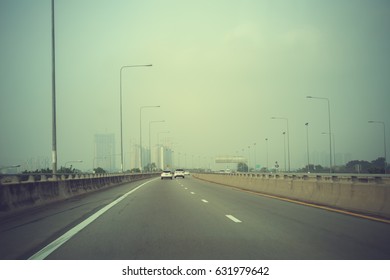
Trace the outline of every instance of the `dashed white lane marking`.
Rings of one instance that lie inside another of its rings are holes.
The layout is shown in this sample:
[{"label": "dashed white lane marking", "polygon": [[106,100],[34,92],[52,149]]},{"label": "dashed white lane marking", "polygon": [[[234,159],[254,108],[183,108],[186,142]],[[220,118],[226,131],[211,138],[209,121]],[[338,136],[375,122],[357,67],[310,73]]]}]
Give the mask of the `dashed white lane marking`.
[{"label": "dashed white lane marking", "polygon": [[202,199],[202,202],[207,203],[208,203],[208,201],[204,199]]},{"label": "dashed white lane marking", "polygon": [[233,216],[231,215],[227,215],[225,216],[234,222],[236,223],[240,223],[243,222]]},{"label": "dashed white lane marking", "polygon": [[195,192],[191,192],[191,194],[195,194]]},{"label": "dashed white lane marking", "polygon": [[146,182],[133,189],[101,209],[79,224],[74,227],[54,241],[29,258],[29,260],[42,260],[44,259],[61,246],[70,239],[76,234],[95,220],[111,208],[127,197],[127,196],[136,191],[145,185],[155,180],[157,180],[153,179]]},{"label": "dashed white lane marking", "polygon": [[185,189],[186,190],[188,190],[187,186]]}]

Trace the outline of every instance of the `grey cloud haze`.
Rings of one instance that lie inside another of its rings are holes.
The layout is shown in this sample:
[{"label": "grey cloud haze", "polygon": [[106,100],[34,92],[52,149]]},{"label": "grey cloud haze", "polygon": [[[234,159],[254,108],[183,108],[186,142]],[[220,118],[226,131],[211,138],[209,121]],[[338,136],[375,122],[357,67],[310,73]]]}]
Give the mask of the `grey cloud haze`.
[{"label": "grey cloud haze", "polygon": [[[321,133],[328,131],[327,105],[325,101],[305,99],[307,95],[330,98],[332,129],[335,139],[336,159],[343,160],[362,159],[371,161],[383,155],[383,134],[381,126],[367,123],[369,119],[389,123],[390,87],[389,75],[390,67],[389,48],[390,5],[388,1],[143,1],[62,1],[56,2],[56,55],[58,151],[59,166],[70,160],[82,159],[81,170],[92,169],[94,154],[94,134],[99,133],[114,133],[119,154],[119,68],[124,65],[153,63],[153,67],[123,70],[124,141],[126,153],[130,153],[130,144],[139,144],[139,107],[147,105],[161,105],[160,109],[146,110],[143,114],[143,138],[147,144],[149,120],[162,120],[166,123],[153,125],[152,141],[155,145],[158,131],[169,130],[168,138],[175,151],[186,155],[210,159],[220,155],[248,154],[247,148],[255,143],[257,163],[265,167],[265,138],[269,139],[269,162],[283,162],[283,133],[286,129],[284,120],[271,120],[271,116],[289,118],[291,159],[292,169],[306,165],[306,129],[304,123],[309,122],[310,149],[316,164],[328,164],[329,138]],[[51,159],[51,72],[50,1],[1,0],[0,11],[0,166],[23,163],[32,159]]]}]

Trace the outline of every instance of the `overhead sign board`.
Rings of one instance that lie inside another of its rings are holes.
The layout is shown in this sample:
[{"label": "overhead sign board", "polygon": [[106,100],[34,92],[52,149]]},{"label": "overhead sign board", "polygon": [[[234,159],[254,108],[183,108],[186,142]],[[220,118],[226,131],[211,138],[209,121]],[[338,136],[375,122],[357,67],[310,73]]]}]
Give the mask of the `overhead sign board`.
[{"label": "overhead sign board", "polygon": [[241,156],[220,156],[222,157],[218,157],[215,159],[215,163],[246,163],[247,161],[247,159]]}]

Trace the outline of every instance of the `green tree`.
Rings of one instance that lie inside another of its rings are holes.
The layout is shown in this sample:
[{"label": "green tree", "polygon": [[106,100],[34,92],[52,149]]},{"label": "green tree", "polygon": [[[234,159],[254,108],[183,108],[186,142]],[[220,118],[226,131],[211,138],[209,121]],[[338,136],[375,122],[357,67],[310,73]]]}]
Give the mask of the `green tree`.
[{"label": "green tree", "polygon": [[248,165],[246,163],[242,162],[241,162],[237,164],[237,171],[240,172],[248,172]]},{"label": "green tree", "polygon": [[35,171],[28,171],[26,170],[21,173],[24,174],[51,174],[52,172],[52,170],[48,168],[44,169],[39,169],[41,170],[36,169]]},{"label": "green tree", "polygon": [[363,173],[368,173],[368,171],[370,167],[370,162],[362,160],[352,160],[346,164],[346,170],[347,172],[356,173],[356,172]]},{"label": "green tree", "polygon": [[150,163],[144,167],[144,170],[148,172],[156,171],[157,169],[156,164],[154,163]]},{"label": "green tree", "polygon": [[138,168],[133,168],[133,170],[132,168],[130,172],[133,173],[139,173],[142,171]]},{"label": "green tree", "polygon": [[[329,172],[329,168],[324,168],[324,167],[320,165],[316,165],[310,164],[309,167],[310,172],[313,173],[320,173]],[[308,166],[306,165],[305,167],[297,170],[299,172],[306,173],[308,170]]]},{"label": "green tree", "polygon": [[107,173],[103,168],[100,167],[96,167],[98,168],[93,169],[94,173],[98,174],[102,174]]},{"label": "green tree", "polygon": [[71,164],[70,167],[62,167],[56,171],[58,172],[56,173],[63,174],[69,174],[78,173],[75,171],[77,170],[73,168]]},{"label": "green tree", "polygon": [[371,164],[368,170],[369,173],[379,174],[384,173],[385,159],[384,157],[380,157],[375,160],[371,161]]}]

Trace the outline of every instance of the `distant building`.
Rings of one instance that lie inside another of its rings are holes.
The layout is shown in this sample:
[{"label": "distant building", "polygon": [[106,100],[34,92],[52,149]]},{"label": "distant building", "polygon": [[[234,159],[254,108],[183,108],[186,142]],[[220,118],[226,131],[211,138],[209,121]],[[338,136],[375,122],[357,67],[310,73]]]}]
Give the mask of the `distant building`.
[{"label": "distant building", "polygon": [[[173,169],[173,151],[168,147],[162,145],[158,145],[153,147],[151,152],[149,149],[145,148],[142,149],[142,163],[144,169],[149,164],[154,163],[157,169]],[[136,144],[131,147],[130,154],[129,165],[130,163],[130,170],[134,168],[140,169],[140,146]]]},{"label": "distant building", "polygon": [[129,170],[131,170],[135,168],[140,168],[140,159],[139,161],[140,154],[139,145],[138,145],[135,144],[130,146],[129,161]]},{"label": "distant building", "polygon": [[94,152],[95,156],[94,161],[94,168],[100,167],[107,171],[111,172],[116,170],[116,158],[117,156],[115,152],[115,134],[95,134],[95,147]]},{"label": "distant building", "polygon": [[[130,170],[135,169],[133,168],[140,169],[141,171],[140,156],[140,146],[137,144],[131,146],[129,158]],[[144,169],[150,162],[150,150],[143,147],[142,150],[142,163]]]},{"label": "distant building", "polygon": [[162,169],[160,170],[169,169],[173,170],[174,169],[173,162],[173,151],[168,147],[162,145],[158,145],[157,147],[156,145],[155,155],[154,160],[155,158],[157,168]]}]

